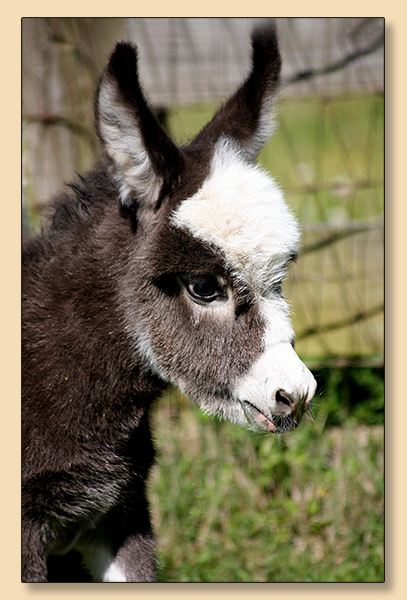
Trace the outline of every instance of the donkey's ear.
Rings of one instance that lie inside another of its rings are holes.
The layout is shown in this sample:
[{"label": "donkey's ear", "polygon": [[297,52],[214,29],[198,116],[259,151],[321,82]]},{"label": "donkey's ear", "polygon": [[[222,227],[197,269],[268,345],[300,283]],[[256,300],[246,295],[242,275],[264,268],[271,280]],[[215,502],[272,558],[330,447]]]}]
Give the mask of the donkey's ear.
[{"label": "donkey's ear", "polygon": [[276,27],[273,20],[269,20],[267,23],[255,29],[252,34],[252,67],[249,75],[243,84],[207,125],[196,138],[196,142],[216,143],[222,137],[232,139],[246,158],[253,161],[269,138],[273,130],[272,111],[280,81],[281,62]]},{"label": "donkey's ear", "polygon": [[130,43],[119,42],[114,49],[100,82],[95,101],[95,116],[97,132],[107,153],[115,164],[115,176],[119,184],[122,203],[128,207],[137,201],[141,205],[155,207],[163,189],[168,187],[179,172],[182,162],[181,153],[157,122],[143,95],[139,81],[137,66],[137,47]]}]

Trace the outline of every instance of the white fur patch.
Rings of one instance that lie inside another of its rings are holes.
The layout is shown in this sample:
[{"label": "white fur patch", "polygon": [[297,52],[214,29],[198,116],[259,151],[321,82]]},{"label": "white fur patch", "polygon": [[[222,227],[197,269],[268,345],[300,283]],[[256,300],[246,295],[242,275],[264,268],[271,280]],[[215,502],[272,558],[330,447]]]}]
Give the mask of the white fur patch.
[{"label": "white fur patch", "polygon": [[212,160],[210,175],[196,194],[182,202],[172,216],[172,222],[177,226],[185,229],[203,241],[214,243],[223,250],[233,271],[261,295],[266,294],[271,285],[280,280],[285,273],[288,256],[297,251],[299,240],[299,232],[295,219],[284,201],[282,193],[274,181],[258,167],[247,163],[242,157],[232,141],[222,139],[218,144]]},{"label": "white fur patch", "polygon": [[263,340],[265,351],[274,346],[284,343],[291,344],[294,337],[294,333],[290,319],[289,308],[286,300],[282,297],[273,297],[272,299],[260,298],[258,302],[259,311],[263,318],[266,325]]},{"label": "white fur patch", "polygon": [[123,572],[119,569],[115,563],[111,563],[105,572],[102,581],[105,582],[125,582],[127,581],[126,577]]},{"label": "white fur patch", "polygon": [[88,545],[85,545],[82,550],[85,564],[90,571],[95,580],[101,582],[126,582],[127,580],[123,571],[119,568],[111,551],[103,545],[97,545],[92,544]]},{"label": "white fur patch", "polygon": [[154,202],[157,198],[161,188],[162,182],[154,170],[148,153],[145,147],[136,117],[118,98],[115,84],[105,77],[101,85],[98,100],[100,133],[106,144],[106,150],[117,166],[121,200],[124,205],[130,204],[136,194],[143,202]]},{"label": "white fur patch", "polygon": [[261,107],[257,129],[253,136],[248,143],[243,149],[249,160],[254,161],[257,157],[261,149],[273,134],[277,124],[274,118],[275,112],[273,109],[276,99],[275,93],[269,97],[265,97]]}]

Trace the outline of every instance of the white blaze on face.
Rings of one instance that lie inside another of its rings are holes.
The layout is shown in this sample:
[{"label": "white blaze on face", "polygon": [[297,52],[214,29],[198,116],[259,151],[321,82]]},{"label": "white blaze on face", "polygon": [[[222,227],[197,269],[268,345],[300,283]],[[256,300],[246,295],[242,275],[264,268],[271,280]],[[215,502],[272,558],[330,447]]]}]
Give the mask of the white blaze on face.
[{"label": "white blaze on face", "polygon": [[182,202],[173,215],[173,223],[187,230],[200,239],[213,243],[222,249],[234,273],[260,294],[266,293],[272,283],[281,279],[286,267],[287,257],[297,250],[299,242],[299,231],[294,218],[284,201],[282,193],[274,181],[258,167],[248,164],[241,158],[232,142],[222,140],[215,151],[209,176],[200,189],[194,196]]},{"label": "white blaze on face", "polygon": [[[194,196],[182,202],[173,215],[172,220],[175,225],[189,231],[193,236],[216,245],[223,251],[229,266],[237,277],[252,289],[257,299],[259,310],[266,324],[263,337],[263,352],[249,371],[236,382],[232,395],[242,403],[249,402],[267,416],[274,412],[276,391],[285,390],[300,402],[309,402],[315,391],[315,382],[311,374],[295,353],[291,345],[294,337],[286,301],[272,292],[272,285],[280,282],[285,274],[290,256],[296,253],[299,243],[299,232],[295,219],[284,201],[282,193],[274,181],[258,167],[248,164],[240,156],[232,141],[222,140],[215,151],[209,176],[200,189]],[[247,419],[242,411],[232,419],[243,422]]]},{"label": "white blaze on face", "polygon": [[316,383],[312,374],[298,356],[291,343],[294,336],[291,324],[287,312],[284,316],[284,307],[279,307],[276,299],[266,299],[262,298],[259,302],[259,308],[267,324],[264,337],[264,351],[248,372],[236,381],[233,391],[233,396],[242,402],[249,402],[260,410],[264,414],[268,416],[277,410],[276,393],[282,389],[298,404],[306,406],[311,402],[316,390]]}]

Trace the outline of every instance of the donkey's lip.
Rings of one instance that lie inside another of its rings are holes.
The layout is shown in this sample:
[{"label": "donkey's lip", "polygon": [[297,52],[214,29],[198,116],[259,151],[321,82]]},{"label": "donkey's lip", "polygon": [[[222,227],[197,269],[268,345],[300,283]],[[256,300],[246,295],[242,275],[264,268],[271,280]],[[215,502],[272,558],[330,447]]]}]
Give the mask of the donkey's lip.
[{"label": "donkey's lip", "polygon": [[245,404],[249,409],[251,414],[256,422],[260,424],[264,428],[266,428],[270,432],[275,432],[277,428],[273,421],[255,406],[249,402],[245,400]]}]

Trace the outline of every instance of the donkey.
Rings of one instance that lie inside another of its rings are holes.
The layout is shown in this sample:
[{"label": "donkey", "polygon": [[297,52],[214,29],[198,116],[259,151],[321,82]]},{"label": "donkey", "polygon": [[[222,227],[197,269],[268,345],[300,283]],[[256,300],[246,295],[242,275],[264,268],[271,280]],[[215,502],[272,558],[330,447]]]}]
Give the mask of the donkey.
[{"label": "donkey", "polygon": [[[155,580],[153,537],[144,486],[154,455],[148,416],[153,400],[170,385],[176,386],[207,412],[259,431],[282,433],[296,428],[310,404],[317,384],[294,350],[294,337],[286,301],[282,294],[282,280],[299,247],[299,229],[276,184],[254,161],[271,132],[271,111],[279,85],[281,62],[275,26],[267,26],[252,33],[252,67],[246,80],[189,145],[178,149],[158,123],[143,94],[137,72],[137,48],[132,44],[119,41],[101,78],[95,101],[95,124],[102,147],[100,162],[87,174],[79,177],[55,202],[47,230],[23,249],[23,442],[22,581],[47,582],[49,557],[77,551],[94,581],[150,582]],[[63,580],[75,580],[74,572],[68,568]]]}]

